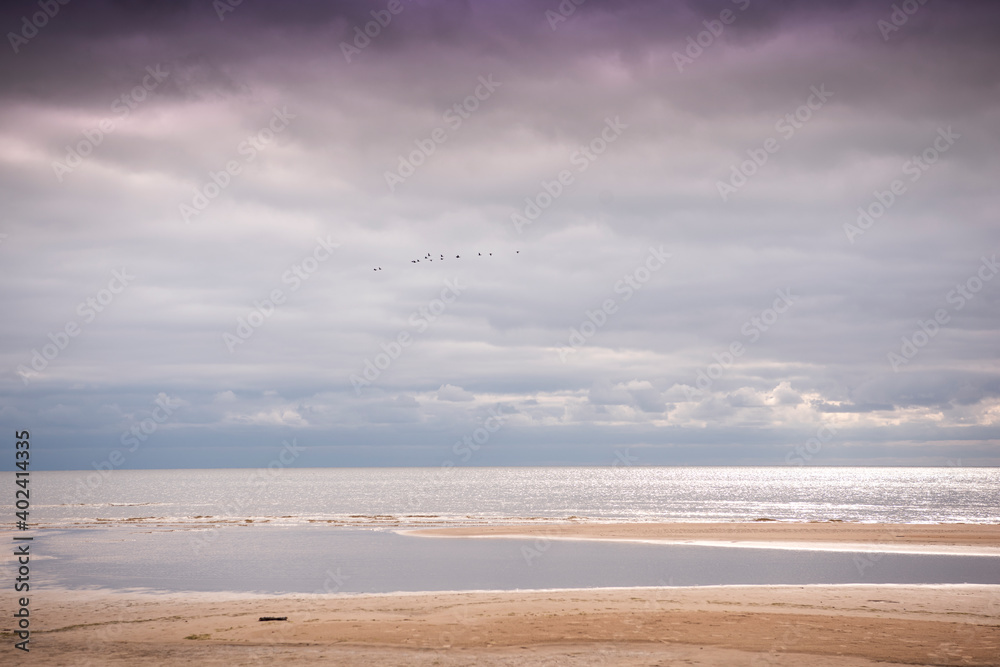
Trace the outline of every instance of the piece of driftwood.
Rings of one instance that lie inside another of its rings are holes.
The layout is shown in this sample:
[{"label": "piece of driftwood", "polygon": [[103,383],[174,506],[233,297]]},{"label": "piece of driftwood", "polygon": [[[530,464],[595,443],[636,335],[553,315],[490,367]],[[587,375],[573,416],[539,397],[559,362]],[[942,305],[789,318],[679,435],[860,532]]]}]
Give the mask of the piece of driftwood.
[{"label": "piece of driftwood", "polygon": [[259,621],[287,621],[287,617],[285,616],[278,617],[274,616],[263,616],[259,617]]}]

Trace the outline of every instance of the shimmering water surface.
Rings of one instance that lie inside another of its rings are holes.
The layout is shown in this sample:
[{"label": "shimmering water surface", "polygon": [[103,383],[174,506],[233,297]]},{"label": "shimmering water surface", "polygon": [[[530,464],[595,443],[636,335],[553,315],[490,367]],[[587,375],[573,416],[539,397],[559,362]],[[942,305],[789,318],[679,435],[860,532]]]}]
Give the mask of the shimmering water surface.
[{"label": "shimmering water surface", "polygon": [[[571,521],[735,521],[765,518],[790,521],[839,520],[873,522],[999,522],[1000,470],[979,468],[528,468],[181,470],[90,472],[35,472],[31,473],[32,581],[42,586],[132,588],[180,591],[327,592],[348,593],[397,591],[732,584],[880,583],[1000,583],[1000,557],[868,554],[573,541],[426,538],[398,534],[391,530],[410,526]],[[4,577],[10,581],[13,565],[8,554],[3,561]],[[7,505],[3,516],[13,517],[13,507]]]},{"label": "shimmering water surface", "polygon": [[798,521],[834,519],[869,522],[1000,522],[1000,468],[625,467],[594,468],[378,468],[250,470],[174,470],[91,472],[32,472],[33,520],[47,526],[66,527],[129,520],[139,523],[192,524],[248,520],[290,525],[326,522],[344,525],[405,525],[567,520],[570,516],[589,521],[727,521],[766,518]]}]

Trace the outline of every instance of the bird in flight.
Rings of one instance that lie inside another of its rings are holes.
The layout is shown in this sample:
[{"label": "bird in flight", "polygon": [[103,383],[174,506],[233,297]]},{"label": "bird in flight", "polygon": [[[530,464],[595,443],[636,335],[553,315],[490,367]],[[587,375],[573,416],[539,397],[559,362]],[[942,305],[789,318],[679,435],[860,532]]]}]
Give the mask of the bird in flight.
[{"label": "bird in flight", "polygon": [[[419,263],[423,260],[430,262],[434,261],[432,253],[427,253],[420,259],[413,259],[409,262],[414,264]],[[444,261],[445,257],[443,254],[439,253],[438,257],[439,261]],[[383,270],[382,267],[373,268],[373,271],[379,271]],[[483,257],[483,252],[477,252],[477,257]],[[491,251],[486,254],[490,257],[494,256]],[[454,258],[459,259],[462,257],[457,253]],[[515,254],[520,254],[519,250],[515,251]]]}]

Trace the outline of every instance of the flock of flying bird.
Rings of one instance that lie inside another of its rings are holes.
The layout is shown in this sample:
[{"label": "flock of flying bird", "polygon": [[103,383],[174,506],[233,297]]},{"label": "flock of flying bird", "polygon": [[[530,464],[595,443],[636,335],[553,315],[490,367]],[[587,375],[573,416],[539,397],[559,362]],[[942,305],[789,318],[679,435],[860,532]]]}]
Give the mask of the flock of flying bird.
[{"label": "flock of flying bird", "polygon": [[[431,262],[435,261],[431,253],[427,253],[422,259],[410,260],[412,264],[419,263],[423,260]],[[444,261],[446,257],[442,254],[439,254],[439,261]],[[372,269],[375,271],[381,271],[383,267],[377,267]],[[460,255],[456,255],[455,258],[460,260]],[[480,251],[477,256],[484,256]],[[490,252],[487,256],[491,256],[494,254]],[[516,251],[518,255],[520,250]]]}]

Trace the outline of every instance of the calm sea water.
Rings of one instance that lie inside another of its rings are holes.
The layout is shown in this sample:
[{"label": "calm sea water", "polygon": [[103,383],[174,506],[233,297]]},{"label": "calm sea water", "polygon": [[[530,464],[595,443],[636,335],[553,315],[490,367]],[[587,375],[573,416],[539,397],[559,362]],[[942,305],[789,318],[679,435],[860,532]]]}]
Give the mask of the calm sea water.
[{"label": "calm sea water", "polygon": [[[92,472],[32,472],[32,521],[48,527],[65,527],[123,522],[173,526],[227,521],[298,525],[322,522],[350,526],[393,526],[564,520],[573,517],[586,521],[734,521],[764,518],[799,521],[835,519],[866,522],[939,522],[1000,523],[1000,468],[668,467],[543,468],[369,468],[242,470],[171,470]],[[3,517],[12,517],[12,507],[6,505]]]},{"label": "calm sea water", "polygon": [[[180,529],[125,527],[39,531],[31,547],[38,556],[31,579],[41,587],[136,589],[159,591],[222,591],[268,593],[381,593],[407,591],[492,590],[658,586],[885,583],[910,584],[1000,583],[1000,557],[804,551],[537,539],[448,539],[401,535],[387,530],[316,526],[250,526]],[[0,568],[12,580],[13,564]]]},{"label": "calm sea water", "polygon": [[[733,584],[884,583],[1000,583],[1000,558],[880,553],[844,553],[545,540],[438,539],[397,534],[392,529],[411,526],[558,521],[726,521],[765,518],[796,521],[836,519],[871,522],[1000,522],[1000,470],[979,468],[538,468],[179,470],[92,472],[35,472],[31,473],[32,581],[43,587],[143,589],[153,590],[323,593]],[[15,566],[9,554],[0,561],[0,573],[9,581]],[[3,516],[13,517],[13,507],[7,504]]]}]

